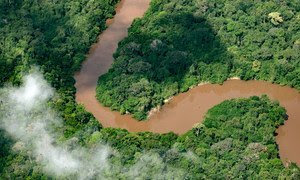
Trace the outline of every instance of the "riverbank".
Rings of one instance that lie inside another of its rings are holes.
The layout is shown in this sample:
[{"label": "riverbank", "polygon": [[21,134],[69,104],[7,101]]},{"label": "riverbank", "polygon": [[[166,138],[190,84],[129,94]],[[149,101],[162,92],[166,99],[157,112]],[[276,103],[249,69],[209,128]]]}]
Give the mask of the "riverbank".
[{"label": "riverbank", "polygon": [[87,110],[93,114],[101,123],[104,127],[123,128],[131,132],[137,132],[148,131],[156,133],[166,133],[172,131],[181,135],[192,128],[194,124],[201,122],[207,110],[227,99],[246,97],[265,94],[269,96],[272,100],[278,100],[282,106],[286,108],[289,118],[285,125],[280,127],[276,139],[279,146],[280,155],[283,160],[289,159],[300,164],[300,143],[298,140],[300,133],[297,129],[300,127],[300,113],[298,109],[300,106],[300,95],[298,91],[288,87],[284,87],[266,82],[260,81],[252,81],[228,80],[222,85],[206,83],[191,89],[188,92],[180,94],[168,101],[159,112],[153,113],[147,121],[138,121],[134,119],[129,115],[122,115],[118,112],[111,111],[109,108],[103,106],[97,101],[95,89],[96,89],[98,77],[107,72],[113,61],[113,54],[117,48],[118,42],[127,36],[127,30],[134,18],[142,16],[149,6],[149,1],[132,0],[123,2],[121,7],[112,21],[108,29],[101,34],[99,42],[92,47],[87,59],[83,64],[80,72],[75,75],[76,83],[75,85],[77,90],[76,97],[77,102],[83,104]]}]

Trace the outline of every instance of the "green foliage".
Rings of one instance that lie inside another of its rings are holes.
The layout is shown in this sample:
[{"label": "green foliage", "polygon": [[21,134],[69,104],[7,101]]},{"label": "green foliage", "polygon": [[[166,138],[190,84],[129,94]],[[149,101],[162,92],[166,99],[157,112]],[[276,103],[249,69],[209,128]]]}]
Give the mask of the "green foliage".
[{"label": "green foliage", "polygon": [[161,135],[150,133],[130,133],[125,130],[105,128],[100,131],[95,133],[90,137],[89,146],[100,141],[107,143],[118,151],[118,155],[112,155],[109,160],[114,165],[118,165],[126,169],[119,170],[117,167],[112,169],[104,176],[113,177],[132,178],[133,174],[131,169],[134,169],[143,162],[137,177],[168,179],[169,176],[176,179],[277,179],[279,178],[296,179],[300,177],[300,173],[299,169],[296,165],[292,164],[286,169],[279,158],[278,149],[275,139],[275,132],[278,126],[283,124],[287,116],[284,108],[280,107],[277,102],[271,102],[267,96],[257,97],[255,96],[247,99],[235,99],[225,101],[209,110],[206,115],[202,124],[198,124],[191,130],[180,136],[170,133]]},{"label": "green foliage", "polygon": [[112,68],[108,73],[99,78],[97,93],[98,100],[105,105],[122,112],[128,111],[139,120],[144,119],[152,108],[163,104],[164,100],[178,93],[186,91],[191,87],[201,82],[208,81],[212,83],[221,83],[230,77],[237,76],[244,80],[259,79],[293,87],[300,89],[300,26],[299,1],[295,0],[283,1],[264,1],[236,0],[232,1],[224,0],[162,0],[152,0],[150,8],[144,17],[135,21],[129,31],[129,36],[121,42],[115,56],[115,61]]},{"label": "green foliage", "polygon": [[[100,142],[107,143],[118,151],[119,155],[112,155],[109,159],[110,163],[116,167],[125,167],[120,169],[114,168],[103,175],[111,179],[132,177],[128,170],[142,162],[147,164],[137,171],[140,178],[191,179],[251,179],[299,179],[299,168],[294,164],[285,169],[278,157],[278,150],[274,136],[276,128],[285,121],[285,110],[276,103],[270,102],[266,97],[234,100],[226,101],[209,110],[203,123],[181,136],[171,133],[160,135],[147,132],[143,133],[130,133],[125,130],[108,128],[102,128],[92,115],[86,112],[82,106],[76,104],[74,97],[75,92],[73,74],[79,69],[87,51],[98,35],[105,27],[105,19],[112,17],[117,0],[86,0],[40,1],[0,0],[0,87],[6,82],[19,84],[23,73],[28,71],[33,64],[39,65],[46,78],[55,88],[60,96],[52,99],[50,105],[62,114],[64,121],[63,129],[56,129],[64,135],[58,138],[57,143],[74,139],[82,146],[91,147]],[[136,20],[129,31],[129,37],[122,41],[115,56],[116,60],[111,71],[99,79],[98,99],[115,110],[132,112],[137,119],[145,119],[147,113],[151,108],[162,104],[164,99],[186,90],[191,86],[203,81],[221,83],[229,77],[237,75],[246,80],[256,78],[300,88],[299,52],[300,48],[299,22],[300,18],[300,5],[298,0],[257,2],[237,0],[233,1],[217,0],[153,0],[150,9],[144,18]],[[0,130],[0,179],[52,179],[43,170],[42,166],[36,162],[31,152]],[[278,20],[267,17],[271,12],[278,12],[284,21],[274,25]]]},{"label": "green foliage", "polygon": [[99,32],[104,30],[106,19],[111,18],[114,13],[114,7],[119,0],[103,0],[99,1],[89,0],[42,1],[16,1],[18,0],[9,1],[3,0],[0,2],[6,5],[1,6],[0,21],[0,44],[4,45],[0,47],[0,87],[6,82],[10,82],[14,84],[19,84],[23,73],[28,72],[32,65],[38,65],[47,81],[55,88],[59,94],[60,99],[53,99],[52,105],[56,109],[61,112],[65,120],[65,134],[68,138],[78,131],[83,129],[91,121],[96,122],[93,116],[85,111],[83,107],[79,106],[75,103],[74,95],[75,91],[73,75],[80,67],[91,44],[95,42]]},{"label": "green foliage", "polygon": [[1,73],[0,86],[8,79],[14,83],[18,83],[20,79],[20,72],[29,68],[33,64],[39,65],[41,69],[45,72],[46,79],[50,81],[55,88],[60,88],[73,85],[74,81],[72,77],[74,71],[78,70],[90,46],[96,39],[100,31],[104,30],[106,19],[112,17],[114,10],[114,6],[119,0],[105,0],[99,1],[85,0],[44,1],[42,2],[34,0],[19,1],[15,0],[10,1],[2,0],[5,6],[1,6],[0,37],[0,51]]},{"label": "green foliage", "polygon": [[30,71],[32,65],[38,65],[47,81],[55,88],[59,94],[59,99],[55,98],[52,102],[53,107],[62,113],[65,123],[64,130],[66,138],[70,137],[87,126],[95,129],[99,129],[99,125],[91,114],[87,113],[82,106],[78,106],[75,101],[74,96],[75,91],[73,75],[80,67],[91,44],[95,42],[99,32],[104,30],[106,19],[111,18],[114,13],[114,7],[119,0],[103,0],[99,1],[89,0],[42,1],[22,1],[14,0],[10,1],[2,0],[3,6],[1,6],[0,21],[0,44],[4,45],[0,47],[0,87],[6,82],[10,82],[14,84],[19,84],[23,73]]},{"label": "green foliage", "polygon": [[[60,112],[64,120],[64,124],[63,128],[56,129],[64,136],[59,137],[58,141],[64,141],[70,138],[74,137],[78,138],[80,144],[84,144],[85,139],[90,136],[93,132],[100,130],[101,126],[90,113],[86,112],[83,107],[77,104],[74,97],[75,91],[73,75],[80,67],[91,44],[95,42],[97,37],[106,27],[105,23],[107,19],[113,17],[115,6],[120,0],[60,0],[49,1],[27,0],[22,1],[18,0],[0,0],[0,88],[7,82],[17,85],[21,83],[22,75],[30,70],[32,66],[38,66],[43,73],[45,78],[58,92],[60,98],[55,98],[49,103],[53,108]],[[0,147],[1,151],[0,156],[0,179],[15,179],[27,177],[27,179],[46,179],[47,177],[42,175],[42,167],[37,165],[30,155],[30,151],[11,151],[11,145],[16,142],[8,136],[4,135],[1,129],[0,134]]]}]

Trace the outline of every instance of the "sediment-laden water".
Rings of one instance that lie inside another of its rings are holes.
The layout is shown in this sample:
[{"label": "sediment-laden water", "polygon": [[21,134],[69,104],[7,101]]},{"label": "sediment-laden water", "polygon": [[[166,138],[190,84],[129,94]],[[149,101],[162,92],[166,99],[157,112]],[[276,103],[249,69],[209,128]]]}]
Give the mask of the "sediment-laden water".
[{"label": "sediment-laden water", "polygon": [[261,81],[251,81],[231,80],[227,81],[222,85],[205,84],[192,89],[175,97],[158,112],[153,114],[147,121],[138,122],[129,115],[122,115],[118,112],[113,112],[108,108],[101,105],[96,98],[96,91],[97,81],[100,76],[108,71],[113,61],[113,54],[117,48],[118,42],[127,36],[127,30],[134,18],[141,17],[148,8],[150,0],[123,0],[119,5],[114,19],[108,21],[109,27],[99,36],[99,42],[93,45],[88,56],[87,60],[83,63],[81,71],[75,74],[76,83],[75,85],[77,90],[76,97],[77,102],[83,104],[87,110],[93,114],[101,123],[105,127],[123,128],[133,132],[149,131],[157,133],[164,133],[172,131],[176,133],[181,134],[191,129],[193,125],[202,121],[207,110],[227,99],[245,97],[266,94],[273,100],[278,100],[282,106],[286,108],[289,117],[285,124],[277,129],[278,135],[276,138],[282,160],[289,160],[300,164],[300,93],[294,89]]}]

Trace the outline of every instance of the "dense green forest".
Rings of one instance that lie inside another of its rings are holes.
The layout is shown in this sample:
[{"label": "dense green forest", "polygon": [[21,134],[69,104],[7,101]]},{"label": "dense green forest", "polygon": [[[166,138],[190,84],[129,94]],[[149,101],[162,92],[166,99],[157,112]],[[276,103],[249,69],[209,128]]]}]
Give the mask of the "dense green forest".
[{"label": "dense green forest", "polygon": [[[195,126],[192,130],[181,136],[177,136],[172,133],[160,135],[149,133],[129,133],[124,130],[116,131],[112,129],[104,129],[92,135],[92,143],[96,139],[104,141],[116,148],[122,154],[122,158],[118,157],[111,157],[112,162],[119,164],[128,169],[141,161],[145,162],[145,167],[138,168],[139,172],[135,175],[143,179],[151,178],[158,179],[278,179],[300,179],[300,172],[296,165],[292,165],[287,168],[284,167],[281,161],[278,157],[278,150],[274,135],[277,126],[284,123],[286,116],[286,112],[278,103],[270,101],[266,96],[260,97],[252,97],[248,99],[242,99],[228,100],[210,109],[207,113],[203,123]],[[112,169],[109,173],[110,176],[126,179],[134,177],[131,171],[127,172],[121,173]],[[145,156],[152,156],[148,160]],[[146,152],[151,152],[146,155]]]},{"label": "dense green forest", "polygon": [[[61,130],[64,134],[64,138],[78,137],[80,141],[91,134],[94,130],[98,130],[101,126],[90,113],[86,112],[83,107],[75,102],[75,91],[73,75],[80,67],[92,43],[96,42],[98,34],[106,28],[105,22],[107,18],[112,18],[114,14],[115,6],[120,0],[55,0],[51,1],[25,0],[0,0],[0,88],[7,82],[16,85],[21,84],[22,76],[32,69],[32,66],[37,66],[43,73],[48,82],[55,88],[59,95],[58,98],[54,99],[50,102],[51,106],[61,113],[64,120],[64,126]],[[28,157],[26,153],[15,153],[10,151],[13,144],[12,139],[1,130],[0,133],[0,143],[1,147],[0,158],[0,174],[7,172],[1,178],[14,178],[19,177],[34,176],[35,171],[39,172],[41,170],[35,168],[36,163],[32,162]],[[11,176],[6,176],[14,172]]]},{"label": "dense green forest", "polygon": [[79,69],[92,43],[96,42],[98,34],[106,28],[106,19],[113,17],[115,5],[120,0],[101,0],[97,1],[91,0],[66,0],[60,1],[56,0],[52,1],[22,0],[0,0],[0,78],[0,87],[6,82],[19,85],[23,74],[31,70],[32,66],[37,66],[43,73],[45,78],[57,91],[60,95],[60,98],[53,101],[53,106],[61,112],[66,121],[66,129],[67,133],[72,134],[80,128],[84,124],[89,122],[94,117],[85,111],[83,107],[76,104],[74,96],[76,90],[74,86],[75,81],[73,77],[74,73]]},{"label": "dense green forest", "polygon": [[[148,132],[140,133],[131,133],[121,129],[103,128],[90,113],[86,112],[82,106],[77,104],[74,97],[75,92],[73,74],[78,69],[92,43],[96,41],[97,35],[105,29],[105,20],[112,17],[117,0],[0,0],[0,86],[10,83],[14,85],[20,85],[24,74],[31,70],[31,66],[37,65],[46,79],[58,93],[48,104],[58,112],[64,121],[62,127],[55,129],[60,135],[55,143],[69,142],[75,139],[76,143],[69,145],[93,149],[98,142],[107,144],[118,152],[110,156],[108,160],[111,165],[102,175],[93,178],[122,179],[138,177],[142,179],[152,178],[179,179],[210,179],[239,178],[270,179],[275,178],[300,179],[299,168],[293,164],[285,168],[278,157],[278,148],[275,142],[275,129],[286,120],[286,112],[278,103],[272,102],[266,97],[255,97],[226,101],[209,110],[204,121],[182,136],[171,133],[159,135]],[[104,104],[122,112],[128,111],[134,114],[137,119],[144,119],[151,108],[162,103],[165,98],[187,90],[191,86],[202,81],[221,83],[229,77],[238,76],[244,79],[262,79],[287,85],[300,89],[299,75],[300,19],[300,4],[297,0],[285,1],[230,1],[214,0],[210,1],[174,0],[153,0],[150,9],[144,18],[136,20],[130,29],[129,37],[120,43],[120,47],[115,55],[116,60],[111,71],[99,79],[98,97]],[[53,175],[45,173],[42,166],[31,153],[31,149],[16,150],[16,140],[0,128],[0,179],[54,179]],[[0,119],[5,108],[0,101]],[[60,177],[57,179],[70,179],[70,177]]]},{"label": "dense green forest", "polygon": [[108,73],[100,77],[97,92],[97,97],[101,103],[123,113],[130,112],[136,118],[140,120],[146,118],[150,109],[162,104],[164,100],[181,92],[187,91],[190,87],[202,82],[222,83],[228,78],[236,76],[244,80],[257,79],[264,80],[300,89],[300,1],[294,0],[275,1],[269,0],[153,0],[150,8],[144,17],[135,21],[129,31],[129,37],[121,42],[115,56],[115,63]]},{"label": "dense green forest", "polygon": [[[110,166],[107,167],[100,173],[88,178],[103,179],[131,179],[139,177],[141,179],[296,179],[300,179],[300,172],[298,167],[294,163],[285,168],[278,156],[278,149],[274,135],[277,127],[282,124],[286,118],[286,111],[276,102],[271,102],[266,96],[258,97],[255,96],[247,99],[235,99],[225,101],[209,110],[202,124],[195,125],[193,129],[182,135],[178,136],[173,133],[163,134],[154,134],[149,132],[139,133],[130,133],[126,130],[107,128],[102,128],[96,131],[81,142],[81,145],[91,149],[95,148],[97,143],[101,142],[109,145],[118,153],[112,153],[108,159]],[[9,179],[22,178],[27,177],[27,179],[47,179],[54,176],[50,174],[43,173],[42,166],[35,161],[34,157],[30,157],[30,149],[19,151],[13,148],[11,153],[18,157],[10,159],[13,155],[9,155],[8,162],[1,173],[0,178]],[[58,179],[67,179],[74,176],[71,174],[65,174]],[[9,149],[10,144],[3,143],[4,147]],[[75,146],[71,144],[68,146]]]}]

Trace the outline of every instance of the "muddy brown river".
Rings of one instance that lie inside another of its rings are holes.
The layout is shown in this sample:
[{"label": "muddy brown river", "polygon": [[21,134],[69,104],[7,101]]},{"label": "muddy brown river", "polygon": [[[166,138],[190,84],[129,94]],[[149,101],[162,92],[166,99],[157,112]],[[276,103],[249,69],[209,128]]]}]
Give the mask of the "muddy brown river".
[{"label": "muddy brown river", "polygon": [[201,122],[207,110],[227,99],[245,97],[249,97],[255,95],[267,94],[271,99],[279,101],[281,106],[285,107],[289,117],[283,126],[279,127],[277,131],[278,133],[276,140],[279,146],[280,156],[283,161],[290,161],[295,162],[300,166],[300,93],[294,89],[261,81],[252,81],[230,80],[226,81],[223,85],[209,84],[205,84],[194,88],[185,93],[179,94],[166,104],[163,107],[159,112],[155,113],[146,121],[139,122],[128,115],[122,115],[118,112],[113,112],[108,108],[101,105],[96,98],[96,89],[98,77],[107,72],[113,61],[112,56],[116,49],[119,41],[127,36],[127,30],[134,18],[141,17],[148,8],[150,0],[123,0],[118,6],[114,19],[108,21],[109,26],[99,37],[99,42],[92,46],[86,61],[83,63],[82,68],[79,72],[75,74],[76,83],[75,85],[77,90],[76,97],[77,102],[84,105],[87,111],[91,112],[101,123],[105,127],[123,128],[133,132],[149,131],[157,133],[166,133],[172,131],[176,133],[181,134],[191,129],[194,124]]}]

